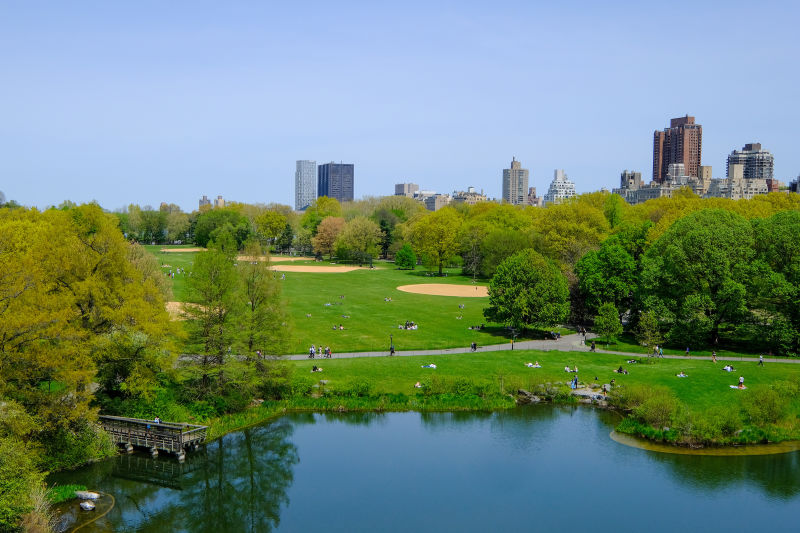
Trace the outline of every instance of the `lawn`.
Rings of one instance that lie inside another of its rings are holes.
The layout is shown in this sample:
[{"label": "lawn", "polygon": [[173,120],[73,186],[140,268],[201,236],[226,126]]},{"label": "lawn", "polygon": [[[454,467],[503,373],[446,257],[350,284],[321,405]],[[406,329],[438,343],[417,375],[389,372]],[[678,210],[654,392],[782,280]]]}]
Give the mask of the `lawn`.
[{"label": "lawn", "polygon": [[[509,332],[500,325],[487,323],[485,329],[479,331],[468,328],[487,322],[482,313],[489,299],[423,295],[397,291],[396,286],[421,283],[444,283],[471,285],[472,279],[459,274],[457,270],[449,270],[446,278],[430,276],[423,270],[407,271],[396,270],[392,263],[376,262],[374,269],[362,269],[345,273],[310,273],[286,272],[283,282],[283,294],[293,327],[292,338],[288,353],[305,353],[311,344],[329,346],[335,352],[388,350],[392,341],[397,350],[427,349],[469,346],[473,341],[480,345],[503,343],[510,341]],[[165,275],[179,267],[191,273],[195,252],[160,252],[161,246],[146,246],[160,261]],[[179,301],[188,301],[186,282],[189,274],[176,274],[173,280],[174,298]],[[398,329],[408,320],[420,325],[416,330]],[[292,265],[325,265],[330,263],[296,261]],[[519,336],[518,340],[537,337],[537,333],[529,332],[527,336]]]},{"label": "lawn", "polygon": [[[415,393],[414,384],[434,375],[447,379],[466,378],[476,383],[487,382],[499,386],[502,379],[504,390],[512,392],[519,388],[533,389],[536,384],[547,382],[567,382],[575,375],[564,371],[564,366],[578,366],[580,383],[608,383],[614,378],[617,385],[638,384],[669,387],[689,408],[700,410],[727,405],[736,402],[752,388],[779,380],[800,380],[800,364],[782,363],[768,364],[760,368],[757,362],[733,363],[737,371],[730,373],[722,370],[724,363],[714,363],[704,360],[644,359],[644,363],[629,364],[626,356],[580,352],[534,351],[510,351],[431,356],[391,357],[297,361],[291,362],[299,375],[306,373],[316,379],[328,380],[328,386],[335,388],[354,380],[368,380],[373,384],[377,393]],[[738,376],[744,376],[748,390],[731,389],[738,381]],[[538,369],[524,367],[525,363],[538,361],[543,367]],[[613,373],[620,365],[629,371],[628,375]],[[312,365],[322,366],[324,372],[311,374]],[[437,369],[427,369],[420,366],[431,363],[437,364]],[[681,370],[687,374],[687,378],[675,377]],[[793,405],[794,412],[800,412],[800,405]]]}]

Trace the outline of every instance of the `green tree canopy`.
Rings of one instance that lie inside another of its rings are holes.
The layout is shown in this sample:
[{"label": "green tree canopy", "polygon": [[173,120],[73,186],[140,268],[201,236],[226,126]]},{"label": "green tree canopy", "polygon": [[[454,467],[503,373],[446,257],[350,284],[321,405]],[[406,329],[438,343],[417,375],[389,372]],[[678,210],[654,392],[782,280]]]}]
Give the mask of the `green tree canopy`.
[{"label": "green tree canopy", "polygon": [[594,320],[594,328],[599,335],[605,339],[607,344],[621,334],[623,330],[619,315],[618,309],[611,303],[608,302],[601,305]]},{"label": "green tree canopy", "polygon": [[527,249],[517,253],[501,263],[489,285],[489,307],[483,311],[487,319],[518,328],[532,327],[541,328],[551,327],[565,320],[569,311],[568,293],[567,281],[557,266],[532,249]]},{"label": "green tree canopy", "polygon": [[359,216],[351,220],[346,223],[336,239],[335,247],[337,250],[337,255],[341,255],[355,259],[360,263],[367,261],[373,257],[377,257],[382,236],[379,226],[373,221],[363,216]]},{"label": "green tree canopy", "polygon": [[444,263],[459,251],[458,236],[462,221],[457,212],[453,208],[446,207],[432,213],[420,215],[409,221],[408,239],[416,251],[426,255],[431,258],[432,262],[438,266],[439,275],[442,275]]},{"label": "green tree canopy", "polygon": [[592,313],[597,313],[604,302],[609,302],[622,311],[627,310],[630,306],[630,299],[634,290],[636,281],[636,264],[634,260],[623,247],[617,244],[606,244],[606,240],[599,250],[586,253],[576,266],[576,273],[579,279],[579,288],[585,301],[587,309]]},{"label": "green tree canopy", "polygon": [[410,245],[406,243],[397,253],[395,256],[395,263],[399,269],[408,269],[412,270],[416,267],[417,258]]},{"label": "green tree canopy", "polygon": [[316,199],[314,203],[307,208],[301,219],[300,223],[302,227],[310,231],[312,236],[316,235],[317,229],[322,220],[330,216],[337,217],[342,217],[342,207],[337,199],[323,196]]},{"label": "green tree canopy", "polygon": [[729,211],[710,209],[695,212],[679,220],[645,252],[642,261],[642,271],[639,296],[643,303],[642,308],[653,310],[661,322],[671,327],[669,338],[680,343],[716,342],[722,326],[730,326],[747,317],[747,287],[751,271],[750,264],[754,254],[753,230],[745,218]]}]

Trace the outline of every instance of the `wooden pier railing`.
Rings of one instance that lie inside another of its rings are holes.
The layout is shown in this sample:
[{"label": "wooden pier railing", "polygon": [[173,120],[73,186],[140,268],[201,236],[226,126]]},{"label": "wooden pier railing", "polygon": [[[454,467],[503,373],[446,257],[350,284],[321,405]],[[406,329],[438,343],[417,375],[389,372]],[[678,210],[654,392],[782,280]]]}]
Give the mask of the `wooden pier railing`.
[{"label": "wooden pier railing", "polygon": [[99,420],[104,430],[109,433],[115,443],[124,444],[130,451],[134,446],[147,448],[154,454],[163,451],[174,453],[182,460],[187,449],[195,448],[206,439],[207,426],[184,423],[164,422],[156,422],[149,420],[101,415]]}]

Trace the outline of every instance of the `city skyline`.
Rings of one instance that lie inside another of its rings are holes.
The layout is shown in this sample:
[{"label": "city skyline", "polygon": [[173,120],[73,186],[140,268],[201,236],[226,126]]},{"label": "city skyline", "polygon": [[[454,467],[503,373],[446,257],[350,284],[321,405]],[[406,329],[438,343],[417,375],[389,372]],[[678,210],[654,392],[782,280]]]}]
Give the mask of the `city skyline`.
[{"label": "city skyline", "polygon": [[[80,203],[95,200],[112,211],[130,203],[156,205],[165,199],[191,211],[203,193],[228,199],[294,205],[294,162],[313,155],[317,161],[346,160],[359,167],[354,197],[389,195],[395,183],[411,181],[442,192],[472,184],[496,199],[502,196],[498,173],[514,154],[531,171],[530,185],[544,192],[553,169],[564,167],[580,193],[614,187],[623,168],[651,177],[653,132],[673,118],[691,114],[703,125],[702,162],[723,178],[728,155],[748,143],[760,143],[775,155],[774,177],[786,183],[800,174],[800,156],[794,148],[800,111],[794,103],[796,44],[792,25],[800,8],[792,2],[769,2],[771,31],[745,36],[735,33],[744,3],[730,2],[726,8],[680,1],[667,5],[576,2],[561,6],[510,2],[497,6],[410,3],[366,10],[351,2],[334,5],[311,2],[303,8],[244,1],[233,9],[211,4],[142,2],[134,4],[104,4],[85,10],[53,2],[45,9],[24,3],[0,5],[0,44],[8,51],[0,93],[7,104],[0,128],[0,188],[9,199],[40,208],[70,200]],[[668,37],[675,27],[693,38],[658,47],[652,36]],[[312,71],[327,84],[322,92],[305,83],[301,74]],[[673,57],[681,57],[680,77],[664,75]],[[732,76],[744,62],[753,66],[746,76]],[[309,29],[301,37],[291,32],[301,22]],[[514,85],[496,83],[513,71]],[[336,125],[335,129],[313,128],[320,121]],[[525,27],[527,31],[508,34],[507,27]],[[416,38],[409,43],[407,28],[414,27]]]}]

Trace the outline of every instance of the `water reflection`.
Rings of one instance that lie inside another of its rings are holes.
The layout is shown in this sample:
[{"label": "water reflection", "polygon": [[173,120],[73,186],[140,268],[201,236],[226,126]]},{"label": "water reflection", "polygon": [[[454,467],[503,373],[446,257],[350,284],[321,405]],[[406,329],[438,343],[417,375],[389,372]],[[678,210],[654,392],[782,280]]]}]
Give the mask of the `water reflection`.
[{"label": "water reflection", "polygon": [[[695,456],[658,453],[619,444],[607,436],[619,419],[618,414],[584,407],[540,405],[500,412],[295,414],[224,437],[187,456],[183,465],[170,458],[123,456],[73,472],[54,475],[50,482],[79,483],[116,496],[116,505],[106,517],[80,531],[183,531],[219,533],[245,531],[405,531],[476,530],[529,528],[533,512],[539,529],[560,529],[569,513],[590,517],[596,524],[617,523],[620,502],[625,502],[631,525],[644,523],[665,508],[681,509],[680,515],[659,518],[663,530],[692,524],[694,529],[726,529],[769,523],[773,529],[791,529],[794,506],[800,496],[800,452],[767,456]],[[737,512],[720,511],[750,505],[741,524]],[[574,498],[581,491],[590,491],[591,497]]]},{"label": "water reflection", "polygon": [[294,429],[293,423],[283,419],[267,425],[254,427],[218,440],[188,455],[184,465],[168,457],[154,459],[140,455],[122,456],[73,472],[55,474],[50,481],[60,483],[80,483],[116,496],[116,505],[109,514],[80,531],[183,531],[219,533],[229,531],[271,531],[280,524],[280,508],[289,504],[287,492],[293,481],[293,467],[298,461],[297,449],[290,439]]},{"label": "water reflection", "polygon": [[667,454],[648,452],[652,461],[664,466],[676,483],[687,484],[707,490],[717,490],[737,485],[744,485],[758,488],[769,496],[787,500],[800,494],[800,453],[794,452],[772,455],[728,456],[700,456]]}]

